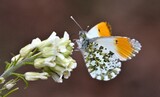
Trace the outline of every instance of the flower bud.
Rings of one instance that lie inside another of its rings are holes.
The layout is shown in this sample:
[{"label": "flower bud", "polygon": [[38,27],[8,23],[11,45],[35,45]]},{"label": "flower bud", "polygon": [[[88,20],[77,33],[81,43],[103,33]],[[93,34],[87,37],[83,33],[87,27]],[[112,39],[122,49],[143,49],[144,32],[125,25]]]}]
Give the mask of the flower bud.
[{"label": "flower bud", "polygon": [[37,72],[27,72],[23,75],[25,75],[25,79],[29,81],[35,81],[39,79],[45,80],[48,79],[49,74],[46,72],[39,73]]},{"label": "flower bud", "polygon": [[57,41],[59,41],[60,38],[58,36],[57,37],[55,32],[54,31],[49,37],[49,38],[41,42],[38,46],[39,50],[41,51],[46,47],[52,47],[53,45],[54,42],[56,45]]},{"label": "flower bud", "polygon": [[52,77],[54,81],[58,83],[62,83],[63,82],[62,77],[62,75],[59,75],[55,73],[52,73]]},{"label": "flower bud", "polygon": [[52,47],[46,47],[44,48],[43,48],[42,52],[42,56],[45,57],[56,56],[57,52],[56,48]]},{"label": "flower bud", "polygon": [[73,47],[68,44],[66,48],[65,47],[65,51],[61,52],[65,57],[67,57],[72,54],[73,50]]},{"label": "flower bud", "polygon": [[61,66],[57,65],[52,68],[51,69],[55,72],[60,75],[62,75],[65,70],[65,68]]},{"label": "flower bud", "polygon": [[44,61],[45,63],[45,59],[43,58],[38,58],[34,60],[34,67],[38,69],[43,68],[45,66]]},{"label": "flower bud", "polygon": [[64,55],[59,53],[58,52],[57,57],[55,61],[56,63],[64,67],[67,67],[69,63],[69,60],[68,60],[63,56]]},{"label": "flower bud", "polygon": [[13,57],[12,57],[11,61],[13,62],[14,61],[18,61],[18,62],[22,60],[24,58],[19,55],[21,54],[19,54],[17,55]]},{"label": "flower bud", "polygon": [[69,62],[69,66],[68,64],[67,69],[70,71],[72,71],[73,68],[74,70],[77,66],[77,64],[75,60],[74,60],[70,57],[68,58]]},{"label": "flower bud", "polygon": [[0,84],[3,84],[5,81],[6,80],[2,77],[0,77]]},{"label": "flower bud", "polygon": [[15,83],[9,83],[5,85],[5,88],[9,90],[17,84]]},{"label": "flower bud", "polygon": [[65,79],[68,79],[69,78],[71,74],[70,71],[65,71],[63,74]]},{"label": "flower bud", "polygon": [[13,79],[10,80],[4,84],[4,88],[8,90],[9,90],[16,85],[17,80]]},{"label": "flower bud", "polygon": [[32,48],[36,48],[37,47],[41,44],[41,40],[38,38],[34,39],[33,39],[31,43]]},{"label": "flower bud", "polygon": [[27,45],[20,50],[20,54],[22,57],[26,57],[33,49],[31,45],[32,44],[29,44]]}]

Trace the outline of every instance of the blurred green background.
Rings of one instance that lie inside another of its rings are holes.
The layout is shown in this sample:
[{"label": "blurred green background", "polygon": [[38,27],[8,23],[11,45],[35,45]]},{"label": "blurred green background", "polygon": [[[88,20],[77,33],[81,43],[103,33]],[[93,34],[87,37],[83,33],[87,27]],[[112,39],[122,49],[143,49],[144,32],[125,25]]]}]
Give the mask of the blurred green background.
[{"label": "blurred green background", "polygon": [[[60,84],[56,83],[51,79],[44,81],[30,82],[30,86],[26,89],[23,89],[24,85],[23,81],[18,84],[21,87],[20,90],[8,97],[160,97],[160,69],[159,49],[160,47],[160,0],[0,0],[0,65],[0,72],[2,73],[4,69],[4,61],[9,61],[11,57],[11,53],[18,54],[19,49],[27,44],[31,42],[32,39],[38,37],[42,39],[46,39],[50,35],[52,31],[56,31],[58,35],[62,37],[64,31],[67,31],[70,35],[71,39],[75,39],[78,38],[78,31],[80,30],[70,18],[71,14],[77,20],[84,29],[86,29],[88,25],[91,27],[98,23],[102,21],[109,21],[112,27],[112,31],[113,35],[125,36],[137,39],[142,43],[143,48],[137,56],[131,60],[122,63],[122,70],[119,76],[112,80],[107,82],[99,81],[92,79],[89,75],[85,66],[82,56],[79,52],[74,52],[73,57],[77,60],[78,66],[72,73],[71,77],[67,80],[64,80],[64,83]],[[29,66],[28,67],[22,68],[17,71],[22,72],[35,70]]]}]

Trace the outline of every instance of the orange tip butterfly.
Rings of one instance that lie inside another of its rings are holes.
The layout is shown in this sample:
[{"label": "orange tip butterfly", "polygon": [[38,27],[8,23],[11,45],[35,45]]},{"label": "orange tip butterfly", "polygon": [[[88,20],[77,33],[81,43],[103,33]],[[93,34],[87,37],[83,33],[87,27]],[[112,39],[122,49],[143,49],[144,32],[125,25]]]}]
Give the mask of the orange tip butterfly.
[{"label": "orange tip butterfly", "polygon": [[141,45],[137,40],[128,38],[129,37],[115,36],[111,36],[111,26],[106,22],[101,22],[96,25],[93,27],[88,31],[84,31],[81,27],[75,20],[71,15],[71,19],[81,28],[81,31],[79,31],[79,39],[76,40],[76,42],[78,46],[78,48],[81,52],[84,58],[88,71],[90,74],[92,78],[99,80],[107,81],[112,79],[114,78],[120,73],[121,69],[121,61],[125,61],[132,58],[133,57],[140,51],[142,46]]}]

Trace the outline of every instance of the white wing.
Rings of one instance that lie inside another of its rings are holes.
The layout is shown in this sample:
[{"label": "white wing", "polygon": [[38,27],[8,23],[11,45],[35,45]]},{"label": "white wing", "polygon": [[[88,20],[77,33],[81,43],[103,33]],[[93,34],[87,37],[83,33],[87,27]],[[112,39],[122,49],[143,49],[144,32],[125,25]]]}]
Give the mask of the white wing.
[{"label": "white wing", "polygon": [[114,53],[115,53],[115,54],[119,59],[119,60],[123,61],[127,61],[125,60],[130,59],[136,55],[141,49],[141,45],[137,40],[128,38],[126,37],[116,36],[113,36],[109,37],[103,37],[95,39],[94,42],[97,42],[95,43],[99,44],[108,49]]},{"label": "white wing", "polygon": [[104,48],[101,44],[97,44],[96,42],[91,42],[93,43],[90,43],[86,49],[86,51],[83,51],[84,59],[86,63],[87,69],[88,67],[88,72],[90,73],[91,77],[96,79],[98,80],[102,80],[107,81],[114,78],[120,73],[121,69],[121,63],[120,61],[113,52],[108,49]]},{"label": "white wing", "polygon": [[86,49],[87,50],[83,50],[82,52],[84,56],[84,59],[86,63],[87,69],[88,67],[88,72],[90,73],[91,77],[96,79],[101,80],[107,81],[114,78],[120,73],[121,69],[121,62],[119,61],[125,61],[128,59],[130,59],[141,50],[141,45],[138,41],[134,39],[130,39],[126,37],[114,36],[110,37],[101,37],[91,40],[93,42],[89,42],[89,44]]}]

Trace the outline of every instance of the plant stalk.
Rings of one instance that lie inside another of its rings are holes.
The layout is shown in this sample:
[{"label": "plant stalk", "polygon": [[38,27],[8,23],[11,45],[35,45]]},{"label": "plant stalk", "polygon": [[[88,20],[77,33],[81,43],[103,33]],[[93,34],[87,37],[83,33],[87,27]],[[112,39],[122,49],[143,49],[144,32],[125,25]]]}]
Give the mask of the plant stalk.
[{"label": "plant stalk", "polygon": [[16,65],[9,68],[3,73],[0,77],[3,77],[5,79],[10,76],[13,72],[19,68],[24,65],[27,65],[25,63],[29,62],[33,62],[40,54],[41,56],[41,53],[37,53],[39,54],[36,54],[33,56],[29,58],[25,58],[25,59],[17,63]]}]

